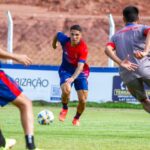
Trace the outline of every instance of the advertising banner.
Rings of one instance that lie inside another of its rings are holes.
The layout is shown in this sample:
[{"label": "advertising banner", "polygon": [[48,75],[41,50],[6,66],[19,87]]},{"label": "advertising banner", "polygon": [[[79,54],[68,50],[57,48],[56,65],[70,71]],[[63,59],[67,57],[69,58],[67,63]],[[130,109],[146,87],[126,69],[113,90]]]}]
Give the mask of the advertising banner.
[{"label": "advertising banner", "polygon": [[[113,79],[113,83],[112,96],[112,100],[115,101],[122,101],[132,103],[138,103],[138,101],[131,95],[126,86],[126,84],[125,86],[123,82],[120,77],[121,76],[114,76]],[[145,86],[146,92],[149,97],[150,97],[150,91],[146,85]]]},{"label": "advertising banner", "polygon": [[[58,73],[59,66],[45,66],[33,65],[26,67],[22,65],[16,65],[18,64],[13,65],[3,64],[2,69],[16,81],[21,87],[26,95],[32,100],[43,100],[49,102],[60,102],[61,100],[61,96],[60,81]],[[91,67],[90,70],[90,75],[88,79],[88,85],[89,89],[88,98],[87,100],[91,102],[103,102],[112,101],[112,90],[113,76],[118,75],[118,69],[116,68],[111,68]],[[70,98],[71,101],[78,100],[77,93],[73,85]]]},{"label": "advertising banner", "polygon": [[37,67],[35,70],[32,66],[29,70],[29,67],[28,69],[24,67],[22,68],[19,66],[15,67],[17,68],[4,68],[3,70],[14,79],[23,90],[24,94],[25,94],[32,100],[43,100],[49,102],[59,102],[61,99],[61,91],[59,83],[59,79],[58,72],[55,70],[59,68],[51,67],[44,69],[40,70],[39,71]]}]

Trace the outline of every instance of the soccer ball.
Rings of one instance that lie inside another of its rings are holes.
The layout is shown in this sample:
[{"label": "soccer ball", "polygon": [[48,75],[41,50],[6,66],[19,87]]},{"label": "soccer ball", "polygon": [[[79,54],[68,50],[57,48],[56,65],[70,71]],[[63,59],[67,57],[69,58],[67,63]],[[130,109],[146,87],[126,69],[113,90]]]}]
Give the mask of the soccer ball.
[{"label": "soccer ball", "polygon": [[38,123],[42,125],[47,125],[53,122],[54,120],[54,116],[53,112],[52,112],[48,110],[42,110],[42,111],[38,113],[37,120],[38,118]]}]

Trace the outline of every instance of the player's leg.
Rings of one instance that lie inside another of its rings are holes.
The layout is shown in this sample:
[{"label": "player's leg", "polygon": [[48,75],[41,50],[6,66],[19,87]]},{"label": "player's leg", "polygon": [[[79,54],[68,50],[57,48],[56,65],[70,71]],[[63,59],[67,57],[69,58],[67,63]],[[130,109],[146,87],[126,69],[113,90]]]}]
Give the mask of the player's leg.
[{"label": "player's leg", "polygon": [[68,103],[70,98],[71,86],[71,85],[66,83],[66,79],[72,76],[71,75],[71,74],[68,73],[62,69],[59,70],[60,83],[62,92],[61,99],[62,105],[62,109],[59,115],[59,119],[60,121],[64,121],[66,117],[68,110]]},{"label": "player's leg", "polygon": [[80,120],[79,122],[80,117],[84,111],[86,106],[86,102],[88,94],[88,91],[82,90],[78,90],[80,91],[77,91],[79,103],[78,104],[76,113],[72,122],[74,124],[72,125],[79,126],[80,124]]},{"label": "player's leg", "polygon": [[65,83],[61,85],[62,94],[61,98],[62,96],[62,100],[63,108],[66,109],[69,107],[67,105],[70,99],[71,85],[66,83]]},{"label": "player's leg", "polygon": [[34,134],[33,119],[32,103],[22,92],[12,103],[19,108],[21,120],[22,125],[24,130],[26,143],[26,147],[29,149],[33,149],[35,148],[34,139]]},{"label": "player's leg", "polygon": [[6,141],[1,130],[0,131],[0,147],[5,147]]},{"label": "player's leg", "polygon": [[86,106],[86,102],[88,94],[88,83],[86,78],[81,78],[83,79],[77,78],[74,83],[75,84],[75,88],[77,91],[78,98],[79,102],[78,104],[76,113],[72,122],[74,126],[75,125],[77,125],[78,127],[79,123],[79,119],[82,114],[84,111]]},{"label": "player's leg", "polygon": [[28,149],[30,148],[30,144],[32,146],[31,149],[32,149],[36,146],[34,145],[33,132],[33,120],[32,105],[31,101],[26,98],[22,93],[22,91],[21,89],[12,78],[7,75],[2,71],[0,71],[0,90],[1,94],[0,103],[1,106],[5,106],[7,103],[11,102],[17,106],[19,108],[21,116],[21,120],[22,124],[26,137],[26,141]]},{"label": "player's leg", "polygon": [[[146,111],[150,113],[150,99],[148,97],[142,102]],[[143,79],[144,83],[147,84],[148,87],[150,87],[150,79]]]},{"label": "player's leg", "polygon": [[70,84],[64,83],[61,85],[62,94],[61,98],[63,99],[61,99],[62,105],[62,109],[60,113],[59,118],[60,121],[64,121],[66,117],[68,110],[68,103],[70,98],[71,86]]},{"label": "player's leg", "polygon": [[149,114],[150,112],[150,100],[147,98],[146,93],[144,87],[144,83],[142,78],[137,78],[139,79],[136,79],[132,81],[129,83],[127,83],[127,86],[130,92],[143,106],[144,110],[148,112]]}]

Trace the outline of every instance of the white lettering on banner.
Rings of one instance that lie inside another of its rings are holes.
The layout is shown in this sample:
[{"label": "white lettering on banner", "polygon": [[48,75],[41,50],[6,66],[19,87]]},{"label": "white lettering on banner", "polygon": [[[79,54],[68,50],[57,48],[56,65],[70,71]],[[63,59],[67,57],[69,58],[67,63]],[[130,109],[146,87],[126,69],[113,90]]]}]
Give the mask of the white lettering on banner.
[{"label": "white lettering on banner", "polygon": [[45,88],[49,86],[49,81],[46,79],[41,79],[40,77],[36,79],[26,78],[17,78],[13,79],[18,83],[18,85],[23,87],[26,86],[35,87],[33,88],[41,87]]}]

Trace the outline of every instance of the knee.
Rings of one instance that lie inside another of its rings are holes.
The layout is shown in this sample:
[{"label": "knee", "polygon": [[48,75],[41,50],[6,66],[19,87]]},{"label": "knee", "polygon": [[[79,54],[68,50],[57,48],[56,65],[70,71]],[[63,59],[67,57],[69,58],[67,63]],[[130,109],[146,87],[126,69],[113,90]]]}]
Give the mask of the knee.
[{"label": "knee", "polygon": [[71,91],[71,88],[69,86],[65,86],[62,90],[63,95],[67,95],[66,96],[70,95]]},{"label": "knee", "polygon": [[87,99],[87,95],[85,94],[81,95],[80,94],[79,100],[84,103],[86,103]]},{"label": "knee", "polygon": [[79,103],[84,105],[85,103],[86,105],[86,100],[87,102],[86,97],[82,96],[84,97],[80,97],[79,99]]},{"label": "knee", "polygon": [[70,96],[71,91],[68,89],[67,89],[63,91],[63,94],[68,96],[69,94]]},{"label": "knee", "polygon": [[32,102],[31,101],[27,99],[28,100],[26,100],[19,104],[19,109],[23,110],[28,109],[30,109],[32,106]]},{"label": "knee", "polygon": [[23,95],[18,96],[17,98],[14,102],[14,103],[20,110],[27,109],[32,107],[32,101],[28,99],[28,98]]}]

